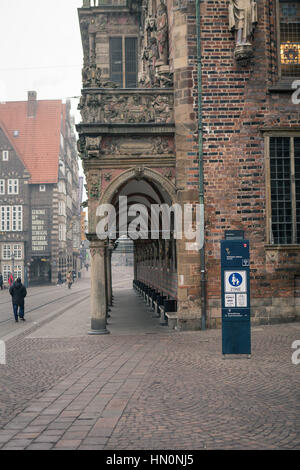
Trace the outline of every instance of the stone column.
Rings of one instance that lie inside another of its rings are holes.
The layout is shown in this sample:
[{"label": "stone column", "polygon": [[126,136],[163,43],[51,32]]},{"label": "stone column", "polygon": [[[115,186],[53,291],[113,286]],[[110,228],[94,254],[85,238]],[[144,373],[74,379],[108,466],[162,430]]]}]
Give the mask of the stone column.
[{"label": "stone column", "polygon": [[108,312],[110,311],[109,307],[112,306],[112,283],[111,262],[111,252],[112,248],[108,242],[105,246],[105,263],[106,269],[105,267],[106,273],[106,286],[107,304],[107,308]]},{"label": "stone column", "polygon": [[138,258],[137,249],[137,245],[135,242],[134,247],[134,280],[137,280],[137,266]]},{"label": "stone column", "polygon": [[111,306],[113,305],[113,301],[112,282],[112,256],[113,246],[111,242],[110,242],[108,246],[108,259],[107,272],[108,292],[108,305]]},{"label": "stone column", "polygon": [[107,321],[106,319],[107,311],[106,276],[105,265],[105,241],[94,239],[90,242],[91,264],[91,330],[88,334],[108,334],[109,332],[106,327]]}]

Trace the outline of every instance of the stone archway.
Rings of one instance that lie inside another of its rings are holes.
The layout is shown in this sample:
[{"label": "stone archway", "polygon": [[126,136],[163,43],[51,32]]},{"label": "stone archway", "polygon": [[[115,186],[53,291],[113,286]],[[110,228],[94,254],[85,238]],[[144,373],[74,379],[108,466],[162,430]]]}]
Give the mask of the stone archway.
[{"label": "stone archway", "polygon": [[[129,200],[131,197],[131,203],[139,203],[144,197],[149,208],[151,203],[160,204],[164,203],[170,206],[176,203],[176,191],[175,184],[158,171],[142,166],[135,166],[124,171],[113,179],[106,188],[103,188],[100,197],[93,199],[96,206],[111,204],[117,209],[119,195],[129,194]],[[109,241],[100,240],[94,232],[89,234],[92,261],[91,266],[91,332],[93,334],[104,334],[108,332],[106,328],[106,321],[107,309],[110,304],[110,300],[112,296],[111,275],[111,259],[113,240]],[[96,228],[96,217],[94,212],[88,215],[93,217],[93,224]],[[147,244],[155,242],[147,238]],[[118,236],[120,235],[119,231],[120,227],[118,227]]]},{"label": "stone archway", "polygon": [[114,179],[111,182],[100,197],[99,204],[108,204],[111,202],[114,195],[123,184],[130,180],[135,179],[143,179],[152,181],[160,187],[162,191],[167,193],[172,203],[176,203],[176,188],[174,184],[167,178],[162,175],[157,171],[146,167],[135,167],[127,170],[123,172],[118,176]]}]

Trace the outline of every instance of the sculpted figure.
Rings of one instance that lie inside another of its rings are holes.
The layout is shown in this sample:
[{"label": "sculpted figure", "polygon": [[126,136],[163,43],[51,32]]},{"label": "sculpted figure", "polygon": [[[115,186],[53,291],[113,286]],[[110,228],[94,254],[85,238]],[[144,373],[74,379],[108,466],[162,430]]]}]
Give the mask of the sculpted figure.
[{"label": "sculpted figure", "polygon": [[158,47],[159,51],[160,65],[168,65],[168,21],[167,8],[165,4],[161,0],[158,8],[157,17],[157,35]]},{"label": "sculpted figure", "polygon": [[252,35],[257,22],[257,4],[255,0],[229,0],[229,29],[232,31],[236,31],[236,41],[237,45],[249,44],[250,37]]}]

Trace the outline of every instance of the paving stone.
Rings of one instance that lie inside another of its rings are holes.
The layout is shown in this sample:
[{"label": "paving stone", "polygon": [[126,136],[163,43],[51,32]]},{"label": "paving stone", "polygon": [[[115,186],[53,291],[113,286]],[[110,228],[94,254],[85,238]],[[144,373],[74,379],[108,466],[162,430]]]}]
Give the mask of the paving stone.
[{"label": "paving stone", "polygon": [[[221,330],[169,333],[164,330],[151,335],[114,331],[112,323],[111,334],[104,337],[81,336],[77,338],[24,338],[10,342],[11,351],[20,348],[28,357],[30,366],[23,375],[17,375],[20,389],[29,390],[27,406],[20,410],[17,405],[18,394],[10,393],[9,413],[4,412],[2,418],[9,421],[0,428],[0,444],[1,448],[106,450],[173,449],[296,449],[300,447],[299,404],[297,393],[300,385],[299,368],[291,363],[291,345],[299,333],[292,324],[265,326],[259,331],[252,331],[252,359],[221,358]],[[2,385],[7,386],[18,368],[16,362],[11,371],[7,370],[4,378],[0,376],[0,412],[3,398]],[[134,298],[127,292],[124,301],[116,296],[114,321],[122,314],[127,296],[134,307]],[[67,352],[70,348],[77,358],[82,354],[76,366]],[[30,383],[38,377],[43,386],[30,388]],[[28,410],[31,406],[42,411],[32,415]],[[48,410],[58,412],[57,417],[43,414]],[[34,359],[40,347],[39,364],[35,366]],[[57,332],[64,319],[60,317],[57,321]],[[67,371],[61,365],[66,354]],[[44,406],[46,394],[52,400]],[[83,312],[74,313],[74,320]],[[55,375],[55,362],[59,373]],[[10,391],[16,391],[14,383]],[[39,399],[35,393],[39,387]],[[50,362],[50,372],[46,367]]]}]

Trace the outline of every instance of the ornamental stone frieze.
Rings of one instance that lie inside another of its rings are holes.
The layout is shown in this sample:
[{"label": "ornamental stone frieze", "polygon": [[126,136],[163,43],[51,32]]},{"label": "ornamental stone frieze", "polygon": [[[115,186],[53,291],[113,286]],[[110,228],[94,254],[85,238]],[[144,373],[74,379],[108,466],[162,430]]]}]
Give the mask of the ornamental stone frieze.
[{"label": "ornamental stone frieze", "polygon": [[105,155],[132,155],[130,156],[139,155],[155,155],[174,154],[175,150],[173,140],[166,137],[162,137],[153,137],[149,138],[143,137],[140,138],[134,137],[129,138],[125,137],[111,137],[103,139],[102,153]]},{"label": "ornamental stone frieze", "polygon": [[162,90],[151,90],[151,94],[137,88],[134,92],[131,90],[119,90],[109,89],[83,93],[78,108],[80,110],[83,122],[88,124],[99,123],[109,124],[114,123],[127,123],[131,124],[148,123],[170,123],[174,121],[174,101],[173,94]]}]

